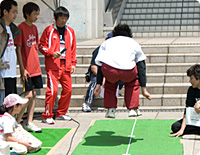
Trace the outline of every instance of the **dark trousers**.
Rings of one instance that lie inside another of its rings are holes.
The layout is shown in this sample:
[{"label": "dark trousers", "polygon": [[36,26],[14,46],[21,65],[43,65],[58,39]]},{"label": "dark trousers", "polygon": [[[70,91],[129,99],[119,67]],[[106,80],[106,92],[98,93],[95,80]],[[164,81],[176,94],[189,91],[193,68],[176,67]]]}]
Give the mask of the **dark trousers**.
[{"label": "dark trousers", "polygon": [[87,90],[87,91],[85,99],[85,103],[90,104],[92,104],[94,97],[94,90],[96,86],[96,81],[97,77],[93,74],[92,73],[91,82]]},{"label": "dark trousers", "polygon": [[16,79],[17,78],[4,78],[4,82],[5,92],[5,96],[9,95],[9,94],[13,93],[17,94]]},{"label": "dark trousers", "polygon": [[[187,124],[183,134],[199,134],[200,136],[200,127],[199,127],[188,125]],[[181,128],[182,123],[183,119],[180,120],[172,124],[171,129],[173,132],[174,133],[178,132]]]}]

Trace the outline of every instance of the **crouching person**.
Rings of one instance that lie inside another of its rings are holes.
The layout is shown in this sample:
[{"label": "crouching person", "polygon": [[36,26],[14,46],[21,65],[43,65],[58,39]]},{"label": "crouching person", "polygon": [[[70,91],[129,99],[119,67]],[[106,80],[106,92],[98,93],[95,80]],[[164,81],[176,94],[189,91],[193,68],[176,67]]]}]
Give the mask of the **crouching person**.
[{"label": "crouching person", "polygon": [[42,142],[29,133],[25,130],[23,129],[21,125],[17,124],[17,123],[14,117],[15,115],[20,113],[22,106],[22,104],[26,104],[28,101],[28,99],[24,99],[19,96],[20,95],[14,94],[9,94],[4,100],[3,105],[0,106],[0,141],[6,141],[10,146],[10,150],[11,148],[13,152],[14,151],[19,154],[25,154],[28,152],[32,153],[37,151],[41,148]]}]

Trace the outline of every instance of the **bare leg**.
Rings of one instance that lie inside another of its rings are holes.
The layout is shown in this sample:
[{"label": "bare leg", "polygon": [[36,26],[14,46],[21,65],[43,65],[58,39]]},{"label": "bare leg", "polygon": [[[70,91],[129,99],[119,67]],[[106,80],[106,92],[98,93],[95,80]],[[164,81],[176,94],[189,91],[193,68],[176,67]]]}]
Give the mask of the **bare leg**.
[{"label": "bare leg", "polygon": [[31,97],[30,102],[27,108],[28,117],[27,120],[27,124],[33,121],[34,110],[35,106],[35,101],[36,93],[36,89],[35,89],[31,92],[32,94],[32,99]]},{"label": "bare leg", "polygon": [[24,98],[28,98],[30,100],[26,103],[28,104],[22,105],[22,107],[21,112],[17,115],[17,119],[16,119],[18,124],[20,124],[20,122],[25,111],[25,110],[31,101],[32,95],[32,91],[27,91],[29,92],[25,92],[25,94]]}]

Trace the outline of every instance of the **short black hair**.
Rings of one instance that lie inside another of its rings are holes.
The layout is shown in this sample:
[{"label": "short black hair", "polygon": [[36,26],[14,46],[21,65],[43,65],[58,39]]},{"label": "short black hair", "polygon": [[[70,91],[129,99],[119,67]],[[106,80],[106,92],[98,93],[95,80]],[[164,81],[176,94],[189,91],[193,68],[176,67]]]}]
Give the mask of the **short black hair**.
[{"label": "short black hair", "polygon": [[12,6],[12,5],[17,6],[18,6],[16,1],[12,0],[3,0],[0,5],[1,17],[5,16],[4,15],[3,11],[6,10],[9,12],[11,10]]},{"label": "short black hair", "polygon": [[196,64],[192,66],[187,70],[187,76],[191,77],[193,75],[196,79],[196,80],[200,79],[200,64]]},{"label": "short black hair", "polygon": [[22,10],[23,12],[23,16],[26,20],[27,18],[26,14],[30,15],[33,11],[37,11],[41,9],[39,7],[36,3],[30,2],[28,2],[28,3],[24,5]]},{"label": "short black hair", "polygon": [[113,37],[118,36],[126,36],[132,38],[132,32],[130,28],[127,24],[118,24],[118,25],[114,27],[113,32],[112,30]]},{"label": "short black hair", "polygon": [[[11,111],[11,113],[14,109],[14,105],[10,107],[6,108],[6,106],[2,105],[0,105],[0,115],[5,114],[3,113]],[[19,104],[16,104],[17,107],[22,104],[17,103]]]},{"label": "short black hair", "polygon": [[58,7],[54,12],[54,16],[55,20],[57,20],[59,16],[66,16],[69,20],[69,11],[67,10],[68,9],[62,6]]}]

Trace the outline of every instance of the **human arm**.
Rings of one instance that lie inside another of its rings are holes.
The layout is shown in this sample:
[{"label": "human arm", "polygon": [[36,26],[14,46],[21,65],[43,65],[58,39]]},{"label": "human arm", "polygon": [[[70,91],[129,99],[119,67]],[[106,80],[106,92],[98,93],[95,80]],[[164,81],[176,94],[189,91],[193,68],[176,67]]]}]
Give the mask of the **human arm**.
[{"label": "human arm", "polygon": [[92,56],[92,58],[90,63],[91,65],[91,70],[95,76],[97,76],[98,68],[97,63],[96,65],[95,60],[97,56],[100,46],[99,46],[93,51]]},{"label": "human arm", "polygon": [[184,122],[186,122],[185,115],[184,113],[182,124],[181,127],[179,131],[173,134],[169,135],[171,137],[177,137],[182,136],[186,127],[186,123]]},{"label": "human arm", "polygon": [[144,59],[143,61],[139,61],[136,65],[137,65],[138,77],[139,82],[141,87],[142,93],[143,96],[148,99],[151,100],[152,98],[150,94],[146,89],[146,65]]},{"label": "human arm", "polygon": [[31,143],[29,142],[25,142],[21,141],[14,137],[13,137],[11,133],[6,133],[8,134],[4,134],[4,136],[6,140],[6,141],[13,142],[18,142],[18,143],[23,145],[27,147],[28,150],[32,150],[35,148],[31,147]]},{"label": "human arm", "polygon": [[96,65],[92,65],[91,63],[91,70],[95,76],[97,75],[98,67]]},{"label": "human arm", "polygon": [[200,101],[197,101],[194,106],[194,108],[197,114],[200,114]]},{"label": "human arm", "polygon": [[76,66],[73,66],[72,64],[71,70],[71,74],[74,74],[76,70]]},{"label": "human arm", "polygon": [[2,59],[0,59],[0,70],[6,69],[11,67],[10,66],[7,61],[5,62],[2,61]]},{"label": "human arm", "polygon": [[[39,45],[38,46],[39,50],[43,55],[47,56],[51,56],[55,58],[56,58],[60,57],[58,56],[60,52],[61,51],[54,52],[54,50],[50,48],[54,46],[49,47],[49,38],[50,40],[52,36],[51,35],[50,37],[50,32],[53,31],[52,28],[51,27],[53,26],[50,26],[48,27],[44,30],[40,39]],[[50,43],[53,41],[51,39]],[[51,34],[52,35],[53,32]]]},{"label": "human arm", "polygon": [[101,92],[101,85],[100,84],[96,84],[96,86],[94,90],[94,93],[97,98],[98,98]]},{"label": "human arm", "polygon": [[94,91],[95,96],[98,97],[101,92],[101,88],[100,88],[102,84],[103,80],[103,74],[101,70],[101,66],[98,66],[97,79],[97,83],[95,88]]},{"label": "human arm", "polygon": [[77,62],[76,53],[76,38],[75,33],[73,29],[70,29],[70,30],[72,33],[73,41],[72,39],[71,50],[71,62],[72,66],[75,66],[72,68],[75,68],[74,73],[76,69],[76,67],[75,67]]},{"label": "human arm", "polygon": [[21,52],[21,46],[20,45],[16,45],[16,52],[17,58],[20,68],[20,72],[22,80],[23,81],[25,81],[26,80],[27,82],[27,79],[30,75],[26,69],[24,68]]},{"label": "human arm", "polygon": [[148,99],[151,100],[152,98],[150,94],[146,89],[146,87],[141,87],[142,93],[143,96]]}]

